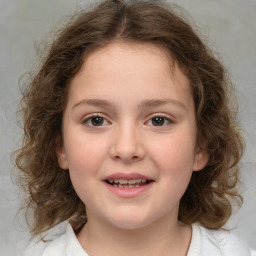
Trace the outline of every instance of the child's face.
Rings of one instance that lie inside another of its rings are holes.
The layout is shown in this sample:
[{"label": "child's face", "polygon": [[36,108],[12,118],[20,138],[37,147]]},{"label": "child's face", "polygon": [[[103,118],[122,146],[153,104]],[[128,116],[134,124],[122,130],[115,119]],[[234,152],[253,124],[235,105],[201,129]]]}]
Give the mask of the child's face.
[{"label": "child's face", "polygon": [[179,202],[189,183],[192,172],[202,169],[207,161],[207,155],[199,150],[196,143],[197,131],[194,104],[188,80],[177,65],[171,69],[167,58],[161,50],[155,46],[144,44],[114,43],[96,52],[90,54],[84,63],[82,69],[71,81],[68,101],[63,120],[63,145],[57,151],[61,168],[69,169],[72,182],[77,194],[86,205],[88,220],[91,224],[96,219],[120,228],[136,229],[165,219],[177,221]]}]

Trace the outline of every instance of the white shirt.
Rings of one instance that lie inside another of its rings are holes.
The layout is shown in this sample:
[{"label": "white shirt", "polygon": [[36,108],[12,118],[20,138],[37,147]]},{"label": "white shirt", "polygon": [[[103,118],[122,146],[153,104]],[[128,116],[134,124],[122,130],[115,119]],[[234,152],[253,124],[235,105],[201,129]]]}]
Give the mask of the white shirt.
[{"label": "white shirt", "polygon": [[[250,251],[248,247],[244,243],[231,233],[227,231],[209,230],[197,224],[192,224],[192,237],[190,245],[187,256],[254,256],[255,251]],[[43,244],[39,244],[28,247],[25,253],[25,256],[89,256],[84,250],[77,239],[75,234],[70,224],[68,224],[65,233],[58,238],[50,242]]]}]

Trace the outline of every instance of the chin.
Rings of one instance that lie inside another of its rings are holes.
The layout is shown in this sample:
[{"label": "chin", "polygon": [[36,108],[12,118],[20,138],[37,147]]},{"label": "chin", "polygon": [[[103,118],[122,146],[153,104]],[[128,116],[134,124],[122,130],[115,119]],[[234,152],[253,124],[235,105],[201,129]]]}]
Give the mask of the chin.
[{"label": "chin", "polygon": [[130,230],[140,229],[145,227],[151,224],[151,223],[155,221],[151,218],[150,219],[137,216],[133,216],[135,215],[131,216],[119,216],[121,217],[117,219],[111,220],[112,225],[116,227],[116,228]]},{"label": "chin", "polygon": [[133,230],[142,228],[146,225],[142,223],[135,223],[131,221],[131,222],[115,223],[114,222],[115,227],[120,228],[118,229]]}]

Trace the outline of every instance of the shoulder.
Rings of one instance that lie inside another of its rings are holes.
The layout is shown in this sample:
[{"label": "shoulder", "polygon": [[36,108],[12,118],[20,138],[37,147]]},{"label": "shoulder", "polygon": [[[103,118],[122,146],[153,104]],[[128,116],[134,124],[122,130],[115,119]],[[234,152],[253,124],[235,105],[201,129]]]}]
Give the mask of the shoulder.
[{"label": "shoulder", "polygon": [[27,253],[24,255],[27,256],[65,256],[63,255],[70,256],[74,255],[79,256],[88,256],[81,246],[75,235],[73,230],[70,224],[68,224],[65,232],[57,238],[49,242],[39,245],[41,244],[28,248]]},{"label": "shoulder", "polygon": [[58,238],[48,243],[46,247],[45,247],[43,251],[42,256],[54,256],[67,255],[65,254],[66,248],[66,238],[65,234]]},{"label": "shoulder", "polygon": [[208,255],[206,256],[215,255],[213,256],[221,255],[226,256],[230,255],[235,256],[251,256],[250,251],[248,246],[242,241],[237,237],[231,233],[227,231],[219,230],[210,230],[205,228],[201,226],[199,226],[201,233],[201,255]]},{"label": "shoulder", "polygon": [[70,224],[68,224],[66,230],[66,232],[61,236],[48,244],[45,248],[43,252],[42,256],[64,256],[62,255],[70,256],[74,255],[79,256],[88,256],[80,244]]},{"label": "shoulder", "polygon": [[40,242],[31,242],[27,247],[25,251],[24,256],[50,256],[55,255],[53,256],[65,255],[65,235],[61,235],[60,237],[54,239],[54,240],[46,242],[38,241]]}]

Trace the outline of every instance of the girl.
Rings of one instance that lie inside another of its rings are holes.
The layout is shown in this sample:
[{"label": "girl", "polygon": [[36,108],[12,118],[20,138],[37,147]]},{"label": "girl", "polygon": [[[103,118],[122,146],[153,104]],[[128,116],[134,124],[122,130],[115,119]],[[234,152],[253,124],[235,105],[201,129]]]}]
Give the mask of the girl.
[{"label": "girl", "polygon": [[242,199],[238,191],[239,171],[238,164],[243,152],[243,143],[230,103],[231,86],[226,76],[225,69],[198,37],[190,26],[171,7],[157,1],[138,1],[106,0],[90,11],[80,13],[61,31],[52,45],[41,68],[23,92],[24,141],[16,160],[18,167],[21,171],[21,183],[28,193],[26,209],[32,209],[34,219],[31,228],[32,236],[41,235],[58,224],[67,221],[66,232],[56,239],[29,248],[25,255],[61,255],[98,256],[133,255],[233,255],[250,255],[249,249],[240,241],[228,232],[221,229],[231,215],[233,200],[240,206]]}]

